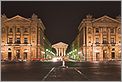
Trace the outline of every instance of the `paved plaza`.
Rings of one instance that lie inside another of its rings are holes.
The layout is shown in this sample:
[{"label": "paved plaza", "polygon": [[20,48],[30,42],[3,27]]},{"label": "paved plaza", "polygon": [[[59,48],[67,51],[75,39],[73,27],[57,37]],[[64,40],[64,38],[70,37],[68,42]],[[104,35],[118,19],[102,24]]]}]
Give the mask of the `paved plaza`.
[{"label": "paved plaza", "polygon": [[2,62],[1,79],[3,81],[120,81],[121,79],[121,67],[120,62],[112,61],[110,62],[77,62],[67,62],[65,63],[66,67],[62,67],[62,62],[15,62]]}]

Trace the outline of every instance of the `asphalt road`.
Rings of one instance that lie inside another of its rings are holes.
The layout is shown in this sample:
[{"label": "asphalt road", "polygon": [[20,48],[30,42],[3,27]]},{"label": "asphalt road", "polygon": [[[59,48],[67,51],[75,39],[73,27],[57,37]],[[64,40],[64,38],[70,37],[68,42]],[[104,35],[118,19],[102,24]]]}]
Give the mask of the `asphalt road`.
[{"label": "asphalt road", "polygon": [[62,67],[62,62],[17,62],[19,63],[11,62],[2,62],[1,67],[1,80],[4,81],[121,81],[121,66],[120,62],[110,62],[108,63],[104,62],[100,63],[82,62],[66,62],[66,67]]}]

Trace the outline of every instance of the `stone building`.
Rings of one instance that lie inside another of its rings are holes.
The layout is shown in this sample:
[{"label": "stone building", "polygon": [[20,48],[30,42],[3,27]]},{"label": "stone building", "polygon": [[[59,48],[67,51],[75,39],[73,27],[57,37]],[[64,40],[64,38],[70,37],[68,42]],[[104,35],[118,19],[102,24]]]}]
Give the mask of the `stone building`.
[{"label": "stone building", "polygon": [[11,18],[8,18],[4,15],[2,15],[1,20],[1,26],[2,24],[1,31],[1,36],[2,40],[1,47],[1,56],[2,60],[16,60],[20,59],[25,60],[23,59],[30,60],[34,58],[42,58],[44,55],[45,54],[41,52],[44,52],[44,39],[43,41],[45,27],[44,26],[41,20],[41,19],[38,18],[37,15],[33,14],[31,18],[26,18],[18,15]]},{"label": "stone building", "polygon": [[51,46],[56,50],[56,54],[55,57],[59,57],[65,60],[67,60],[66,53],[66,49],[67,51],[68,44],[61,42],[54,44]]},{"label": "stone building", "polygon": [[96,19],[91,16],[92,15],[87,15],[85,19],[82,20],[78,28],[79,30],[79,32],[77,36],[70,46],[70,50],[67,54],[69,55],[69,57],[75,60],[79,60],[79,57],[81,62],[82,61],[95,61],[112,60],[120,60],[121,58],[121,24],[120,20],[121,20],[119,16],[115,18],[112,18],[108,16],[103,16],[99,18]]},{"label": "stone building", "polygon": [[77,36],[73,41],[68,47],[67,51],[68,53],[66,54],[70,57],[68,58],[75,61],[79,61],[82,60],[82,57],[80,57],[79,52],[80,45],[79,44],[80,40],[79,33]]},{"label": "stone building", "polygon": [[78,28],[79,30],[79,36],[80,40],[79,45],[80,46],[79,50],[80,56],[84,56],[85,57],[84,60],[87,61],[94,61],[111,60],[120,60],[121,58],[121,20],[119,16],[115,18],[110,18],[112,17],[106,16],[106,15],[96,19],[91,16],[92,15],[87,15],[85,19],[83,19]]}]

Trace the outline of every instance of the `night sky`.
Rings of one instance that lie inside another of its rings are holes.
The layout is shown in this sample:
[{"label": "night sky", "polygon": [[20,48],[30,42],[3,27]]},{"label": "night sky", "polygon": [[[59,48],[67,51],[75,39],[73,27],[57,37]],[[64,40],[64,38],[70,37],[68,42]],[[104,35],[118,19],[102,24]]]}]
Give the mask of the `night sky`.
[{"label": "night sky", "polygon": [[50,42],[53,44],[61,41],[67,43],[67,44],[71,44],[73,40],[74,40],[78,33],[78,27],[82,19],[86,17],[87,14],[89,14],[93,15],[93,17],[97,18],[104,15],[107,15],[114,18],[119,15],[121,15],[121,2],[119,1],[97,1],[99,2],[91,1],[92,2],[88,1],[71,1],[65,2],[67,1],[62,2],[58,1],[45,1],[47,2],[41,1],[35,1],[35,2],[30,1],[24,2],[26,1],[21,2],[23,1],[5,1],[1,3],[1,13],[6,15],[8,18],[17,15],[17,14],[27,18],[29,18],[31,17],[33,13],[37,14],[38,16],[43,22],[46,28],[45,33],[45,34]]}]

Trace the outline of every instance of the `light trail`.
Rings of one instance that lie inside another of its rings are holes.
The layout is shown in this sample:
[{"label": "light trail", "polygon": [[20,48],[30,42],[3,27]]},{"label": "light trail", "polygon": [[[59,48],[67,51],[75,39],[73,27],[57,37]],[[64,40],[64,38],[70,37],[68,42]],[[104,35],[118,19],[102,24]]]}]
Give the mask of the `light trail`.
[{"label": "light trail", "polygon": [[45,80],[49,75],[55,68],[54,66],[48,73],[42,80],[42,81],[46,81]]}]

